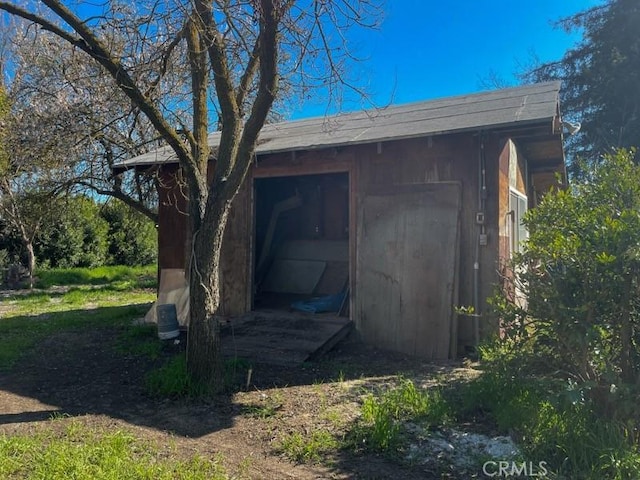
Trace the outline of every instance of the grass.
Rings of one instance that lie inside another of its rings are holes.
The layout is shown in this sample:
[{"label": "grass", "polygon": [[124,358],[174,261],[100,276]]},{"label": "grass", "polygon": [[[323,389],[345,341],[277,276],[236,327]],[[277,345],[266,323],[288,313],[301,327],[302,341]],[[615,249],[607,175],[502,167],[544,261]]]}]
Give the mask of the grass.
[{"label": "grass", "polygon": [[[40,288],[52,285],[76,284],[68,290],[38,291],[6,297],[2,303],[2,317],[0,321],[0,370],[8,368],[42,339],[57,333],[81,329],[115,328],[121,331],[117,346],[121,352],[158,358],[161,347],[155,335],[155,327],[131,325],[131,321],[148,311],[150,301],[155,300],[155,289],[145,288],[155,286],[155,270],[151,268],[134,269],[110,267],[90,270],[84,269],[47,271],[41,278]],[[221,459],[195,456],[183,460],[121,429],[94,429],[75,419],[60,418],[53,421],[42,429],[27,435],[0,435],[0,479],[105,479],[146,479],[217,480],[229,478],[221,464]]]},{"label": "grass", "polygon": [[[439,390],[418,388],[411,380],[398,377],[398,384],[377,394],[369,393],[363,398],[359,418],[349,428],[338,405],[334,408],[321,408],[321,418],[331,425],[326,428],[318,428],[309,432],[302,433],[297,431],[287,434],[278,444],[276,450],[295,462],[317,462],[341,449],[359,453],[366,451],[388,454],[399,459],[397,453],[401,451],[410,437],[405,428],[409,423],[420,426],[425,431],[431,427],[449,424],[451,420],[451,409]],[[319,404],[324,403],[320,397]]]},{"label": "grass", "polygon": [[107,266],[92,268],[71,268],[67,269],[59,268],[36,271],[37,281],[35,287],[41,289],[46,289],[56,285],[98,285],[113,284],[138,288],[151,288],[155,286],[157,281],[157,265],[149,265],[147,266],[134,267],[122,266]]},{"label": "grass", "polygon": [[327,454],[335,451],[339,448],[340,444],[331,432],[324,430],[316,430],[307,435],[303,435],[299,432],[295,432],[288,435],[281,441],[278,450],[294,461],[299,462],[318,462]]},{"label": "grass", "polygon": [[45,317],[57,313],[67,313],[69,318],[74,318],[74,311],[83,310],[85,318],[87,310],[96,311],[91,314],[100,314],[99,310],[103,308],[148,303],[155,299],[155,290],[123,289],[108,285],[96,288],[83,286],[75,287],[65,292],[58,293],[36,292],[23,295],[9,296],[2,303],[8,307],[4,313],[0,325],[5,320],[18,317],[28,317],[32,319],[44,315]]},{"label": "grass", "polygon": [[[331,405],[321,384],[313,385],[311,394],[317,396],[319,425],[310,431],[287,433],[278,444],[278,451],[296,462],[318,462],[341,449],[347,449],[353,453],[380,452],[402,463],[402,453],[417,431],[427,436],[429,429],[460,424],[477,425],[501,434],[514,433],[525,458],[545,462],[558,478],[601,479],[622,480],[640,478],[640,453],[637,430],[630,426],[596,416],[588,404],[563,398],[556,382],[537,378],[524,380],[502,368],[492,368],[489,360],[487,370],[475,380],[445,389],[424,389],[409,380],[396,376],[393,387],[380,390],[370,389],[361,399],[359,416],[353,423],[337,403]],[[57,270],[42,276],[40,286],[73,283],[69,290],[38,291],[3,298],[0,325],[0,370],[6,369],[43,338],[61,331],[89,328],[119,328],[118,352],[158,359],[162,354],[154,326],[131,326],[131,320],[144,314],[156,292],[146,286],[155,286],[155,267],[133,269],[108,267],[103,269],[73,271]],[[27,478],[170,479],[227,478],[218,461],[193,457],[185,461],[168,459],[153,446],[138,440],[125,431],[95,431],[72,422],[65,431],[55,427],[44,432],[26,436],[0,436],[0,478]],[[151,394],[163,397],[200,397],[208,393],[187,376],[185,354],[178,354],[146,377],[146,387]],[[244,414],[279,429],[285,400],[277,390],[270,397],[247,406]],[[252,366],[240,360],[226,363],[225,382],[245,383]],[[346,397],[345,373],[349,365],[342,367],[335,380]],[[493,365],[499,365],[500,352],[494,352]]]},{"label": "grass", "polygon": [[[353,452],[379,452],[402,463],[408,446],[416,434],[429,435],[429,430],[446,426],[455,429],[457,425],[477,425],[501,435],[514,435],[521,450],[522,459],[537,464],[543,460],[549,471],[549,478],[565,478],[627,480],[640,478],[640,453],[635,432],[624,425],[596,416],[587,404],[564,402],[558,397],[550,396],[554,386],[545,380],[523,382],[513,377],[506,377],[494,371],[488,371],[476,379],[443,388],[422,389],[410,380],[399,378],[396,385],[376,393],[369,392],[362,399],[359,417],[344,435],[337,418],[332,423],[336,428],[318,428],[310,432],[290,432],[279,442],[277,450],[295,462],[317,462],[341,449],[347,449]],[[488,458],[494,462],[502,459]]]},{"label": "grass", "polygon": [[364,399],[361,409],[361,419],[352,432],[352,442],[354,447],[383,452],[392,452],[401,446],[405,438],[404,427],[407,422],[418,424],[424,429],[445,424],[450,421],[450,407],[439,391],[418,388],[411,380],[403,380],[399,386],[388,390],[379,395],[368,394]]},{"label": "grass", "polygon": [[[154,397],[175,398],[202,398],[211,395],[211,389],[207,386],[194,381],[187,371],[186,356],[183,352],[173,356],[162,366],[149,372],[145,379],[145,386],[148,393]],[[250,371],[251,367],[249,363],[242,359],[232,359],[224,361],[221,381],[223,385],[222,390],[229,390],[242,386],[246,379],[245,371]]]},{"label": "grass", "polygon": [[640,478],[640,450],[631,430],[613,420],[602,418],[595,414],[587,402],[570,402],[558,388],[557,384],[544,379],[529,378],[525,379],[510,375],[505,371],[490,369],[479,377],[465,385],[460,386],[450,400],[460,421],[481,422],[486,425],[493,423],[495,428],[503,434],[513,433],[518,439],[518,445],[526,458],[547,462],[549,469],[560,478],[600,479],[621,480]]},{"label": "grass", "polygon": [[123,430],[94,430],[73,419],[62,430],[50,428],[34,435],[0,436],[0,478],[6,479],[89,480],[138,480],[143,479],[156,480],[220,480],[229,478],[221,464],[221,457],[209,459],[197,455],[183,461],[171,458],[159,451],[156,446],[139,440],[131,434]]},{"label": "grass", "polygon": [[269,395],[263,395],[259,403],[244,406],[243,413],[254,418],[265,419],[275,417],[279,411],[283,408],[284,400],[282,393],[276,390],[276,393]]},{"label": "grass", "polygon": [[152,360],[158,359],[162,351],[162,343],[158,341],[156,325],[132,325],[125,329],[120,336],[118,346],[118,351],[125,354],[129,354],[147,357]]},{"label": "grass", "polygon": [[[143,283],[123,280],[122,276],[113,275],[113,282],[95,286],[79,285],[65,291],[54,292],[36,291],[4,298],[2,304],[2,317],[0,321],[0,370],[8,368],[27,351],[43,339],[57,332],[82,328],[94,328],[120,326],[129,326],[134,318],[142,316],[148,309],[150,304],[155,298],[155,290],[140,288]],[[137,275],[142,269],[107,267],[108,271]],[[100,273],[96,278],[104,276]]]},{"label": "grass", "polygon": [[145,380],[145,385],[146,389],[150,395],[158,397],[175,398],[200,398],[206,396],[209,392],[206,386],[193,381],[187,371],[186,358],[185,354],[179,354],[172,357],[163,366],[148,373]]},{"label": "grass", "polygon": [[[61,308],[60,311],[45,314],[25,315],[18,315],[0,320],[0,370],[9,368],[27,351],[43,339],[57,332],[82,328],[97,328],[118,325],[126,326],[130,324],[131,320],[144,314],[149,307],[149,303],[135,303],[126,305],[103,307],[92,309],[65,310]],[[129,303],[125,298],[121,303]]]}]

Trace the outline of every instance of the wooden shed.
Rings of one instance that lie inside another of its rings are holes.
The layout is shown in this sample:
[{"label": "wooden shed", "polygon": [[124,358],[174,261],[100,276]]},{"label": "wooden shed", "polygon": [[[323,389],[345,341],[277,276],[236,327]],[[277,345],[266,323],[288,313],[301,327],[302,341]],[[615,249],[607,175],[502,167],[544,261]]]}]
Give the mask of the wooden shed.
[{"label": "wooden shed", "polygon": [[[565,178],[561,120],[559,114],[559,81],[526,86],[332,116],[265,125],[261,133],[255,161],[232,207],[222,252],[223,312],[232,317],[257,309],[290,310],[293,303],[321,297],[340,306],[341,314],[349,317],[363,340],[376,346],[430,359],[452,358],[494,328],[483,315],[485,299],[498,281],[502,265],[526,234],[518,222],[525,210],[535,206],[543,194]],[[179,180],[180,172],[170,149],[166,148],[126,161],[119,168],[140,168],[160,164],[159,247],[159,269],[185,268],[188,227],[186,200]],[[456,315],[455,306],[474,306],[478,317]],[[218,141],[219,133],[210,134],[212,146]]]}]

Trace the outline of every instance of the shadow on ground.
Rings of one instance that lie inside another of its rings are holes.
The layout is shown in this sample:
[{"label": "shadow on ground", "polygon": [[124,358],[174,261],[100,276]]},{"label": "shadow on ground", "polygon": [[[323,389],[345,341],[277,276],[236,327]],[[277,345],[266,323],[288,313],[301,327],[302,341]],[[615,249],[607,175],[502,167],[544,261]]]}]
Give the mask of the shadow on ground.
[{"label": "shadow on ground", "polygon": [[[228,395],[215,398],[215,415],[211,415],[212,406],[208,404],[183,401],[163,400],[151,397],[145,392],[144,381],[146,373],[162,364],[166,357],[176,353],[181,346],[164,345],[160,358],[153,360],[147,356],[128,353],[122,349],[122,337],[129,325],[99,325],[89,320],[91,327],[72,328],[53,333],[37,344],[32,350],[25,352],[12,367],[0,374],[0,391],[14,393],[14,397],[3,395],[0,400],[0,424],[35,421],[58,415],[104,415],[121,419],[134,424],[171,432],[182,436],[197,437],[231,425],[233,415]],[[59,321],[65,316],[71,317],[86,316],[88,320],[95,316],[118,318],[130,307],[104,307],[99,309],[78,310],[34,316],[33,321]],[[25,398],[36,399],[42,406],[42,410],[26,411],[19,406]]]},{"label": "shadow on ground", "polygon": [[[122,335],[130,328],[128,321],[118,325],[84,327],[57,332],[50,335],[24,354],[11,368],[0,373],[0,426],[4,425],[42,421],[52,417],[92,415],[105,416],[188,439],[196,439],[232,427],[246,411],[246,407],[233,402],[233,392],[208,400],[161,399],[150,396],[144,389],[144,376],[185,347],[184,332],[179,345],[170,340],[164,344],[160,358],[154,360],[144,355],[123,352]],[[381,352],[363,345],[352,334],[318,360],[300,365],[280,366],[234,362],[238,390],[262,390],[280,386],[315,385],[339,380],[362,379],[363,388],[376,388],[385,376],[401,373],[409,376],[418,371],[422,377],[450,372],[454,365],[435,365],[387,352]],[[340,453],[334,466],[336,471],[351,478],[385,478],[379,476],[381,464],[389,465],[384,459],[370,456],[361,457]],[[100,314],[119,315],[124,307],[108,308],[69,312],[51,315],[93,315],[100,310]],[[402,478],[431,478],[411,469],[401,474]],[[246,383],[249,367],[251,375],[248,387]],[[394,466],[399,471],[404,471],[404,467]]]}]

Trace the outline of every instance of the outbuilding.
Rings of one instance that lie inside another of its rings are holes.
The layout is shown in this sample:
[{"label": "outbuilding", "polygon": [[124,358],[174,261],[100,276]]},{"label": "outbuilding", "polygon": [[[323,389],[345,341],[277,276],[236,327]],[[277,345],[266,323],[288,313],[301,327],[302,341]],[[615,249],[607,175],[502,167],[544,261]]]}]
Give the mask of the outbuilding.
[{"label": "outbuilding", "polygon": [[[325,117],[269,124],[262,129],[254,162],[232,207],[222,252],[223,314],[233,317],[258,309],[315,309],[319,305],[351,319],[361,339],[376,346],[430,359],[453,358],[495,327],[483,315],[486,299],[498,282],[508,259],[527,235],[519,220],[527,209],[534,207],[548,190],[565,183],[562,124],[559,111],[559,81],[538,84]],[[159,269],[184,269],[188,259],[189,230],[184,189],[176,159],[167,147],[124,162],[119,168],[159,167]],[[459,315],[457,307],[474,306],[475,315]],[[220,134],[212,133],[210,143],[215,146]]]}]

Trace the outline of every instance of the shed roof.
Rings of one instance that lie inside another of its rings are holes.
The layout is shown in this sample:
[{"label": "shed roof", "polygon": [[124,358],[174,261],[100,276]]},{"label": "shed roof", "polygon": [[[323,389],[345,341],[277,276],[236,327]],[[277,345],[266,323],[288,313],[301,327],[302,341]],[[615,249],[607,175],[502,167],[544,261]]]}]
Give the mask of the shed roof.
[{"label": "shed roof", "polygon": [[[265,125],[261,131],[256,150],[257,155],[289,151],[306,150],[386,141],[473,130],[489,130],[508,127],[524,126],[549,122],[548,136],[553,133],[553,122],[558,115],[560,81],[552,81],[543,83],[387,107],[383,108]],[[164,147],[122,162],[115,168],[124,169],[139,166],[177,162],[176,156],[170,147]],[[214,132],[209,135],[210,146],[218,146],[221,132]]]}]

